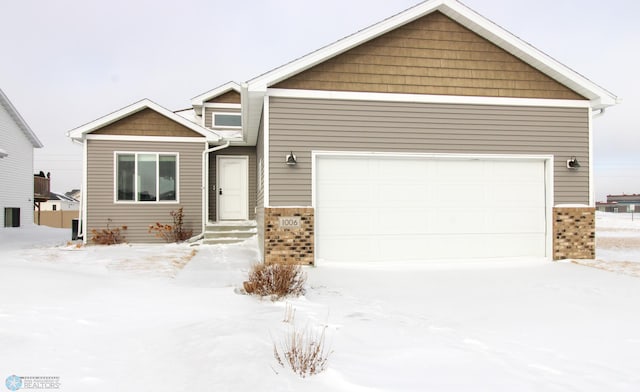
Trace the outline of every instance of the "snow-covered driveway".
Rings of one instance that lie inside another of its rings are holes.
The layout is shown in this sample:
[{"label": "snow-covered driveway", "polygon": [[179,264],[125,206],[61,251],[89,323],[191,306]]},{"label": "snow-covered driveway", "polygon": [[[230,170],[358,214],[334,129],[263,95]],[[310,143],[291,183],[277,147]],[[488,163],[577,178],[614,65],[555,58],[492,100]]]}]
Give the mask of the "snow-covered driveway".
[{"label": "snow-covered driveway", "polygon": [[[308,295],[278,303],[238,294],[249,265],[256,260],[255,244],[195,247],[176,245],[95,247],[51,246],[69,233],[37,228],[22,233],[39,239],[37,248],[14,231],[0,231],[0,383],[10,375],[59,377],[61,391],[539,391],[640,391],[640,278],[570,263],[530,260],[444,264],[328,264],[308,269]],[[273,356],[273,341],[278,342],[293,325],[282,321],[287,303],[295,309],[294,325],[299,329],[327,327],[328,340],[333,350],[326,373],[302,380],[277,366]],[[640,251],[626,248],[625,258],[633,261]],[[599,249],[598,258],[616,257]],[[619,237],[635,237],[622,227]]]}]

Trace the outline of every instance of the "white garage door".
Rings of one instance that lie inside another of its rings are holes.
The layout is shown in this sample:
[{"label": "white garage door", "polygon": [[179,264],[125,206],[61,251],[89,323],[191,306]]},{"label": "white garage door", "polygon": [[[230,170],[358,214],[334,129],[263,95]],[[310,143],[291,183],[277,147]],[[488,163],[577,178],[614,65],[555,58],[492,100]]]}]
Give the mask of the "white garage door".
[{"label": "white garage door", "polygon": [[535,256],[544,258],[546,241],[545,194],[545,165],[543,160],[451,159],[424,157],[402,157],[317,155],[315,174],[316,244],[317,259],[335,261],[388,261]]}]

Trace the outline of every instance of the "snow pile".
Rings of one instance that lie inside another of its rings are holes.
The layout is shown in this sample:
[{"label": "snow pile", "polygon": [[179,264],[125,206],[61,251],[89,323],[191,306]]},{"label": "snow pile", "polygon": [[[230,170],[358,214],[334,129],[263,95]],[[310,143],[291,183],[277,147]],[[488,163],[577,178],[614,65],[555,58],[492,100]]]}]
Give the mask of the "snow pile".
[{"label": "snow pile", "polygon": [[[640,279],[574,264],[532,260],[455,264],[454,269],[442,264],[426,264],[324,265],[308,269],[308,291],[304,297],[277,302],[240,294],[240,288],[257,256],[255,239],[238,245],[197,246],[177,245],[78,247],[66,245],[54,230],[34,238],[29,230],[23,231],[29,239],[18,239],[19,230],[0,237],[0,383],[10,376],[59,376],[62,391],[152,390],[157,391],[637,391],[640,387],[640,314],[635,310],[640,300]],[[303,379],[278,365],[273,355],[273,344],[279,342],[293,330],[326,330],[326,344],[332,352],[325,373]],[[54,247],[28,247],[49,237],[61,245]],[[598,224],[619,218],[598,215]],[[640,260],[640,250],[626,250]]]}]

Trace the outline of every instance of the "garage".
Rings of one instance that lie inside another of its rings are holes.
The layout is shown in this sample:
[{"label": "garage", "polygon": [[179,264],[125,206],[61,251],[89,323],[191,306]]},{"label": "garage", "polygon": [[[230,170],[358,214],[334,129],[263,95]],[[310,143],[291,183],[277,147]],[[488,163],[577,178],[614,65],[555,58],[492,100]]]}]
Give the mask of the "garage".
[{"label": "garage", "polygon": [[316,261],[360,262],[533,257],[547,257],[547,199],[552,187],[546,179],[551,162],[549,157],[457,156],[394,155],[389,154],[315,154],[313,200],[316,218]]}]

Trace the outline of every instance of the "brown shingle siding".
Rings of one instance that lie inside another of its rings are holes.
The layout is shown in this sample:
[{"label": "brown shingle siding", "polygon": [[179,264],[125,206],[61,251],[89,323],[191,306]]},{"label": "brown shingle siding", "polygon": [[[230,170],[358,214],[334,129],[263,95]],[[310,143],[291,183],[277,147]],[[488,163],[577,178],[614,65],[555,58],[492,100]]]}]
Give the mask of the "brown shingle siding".
[{"label": "brown shingle siding", "polygon": [[203,136],[184,126],[162,115],[151,109],[147,108],[117,121],[97,130],[92,132],[93,134],[112,135],[149,136],[184,137],[203,137]]},{"label": "brown shingle siding", "polygon": [[563,99],[584,99],[583,97],[500,48],[438,12],[435,12],[363,44],[276,84],[275,88],[394,93],[505,97]]}]

